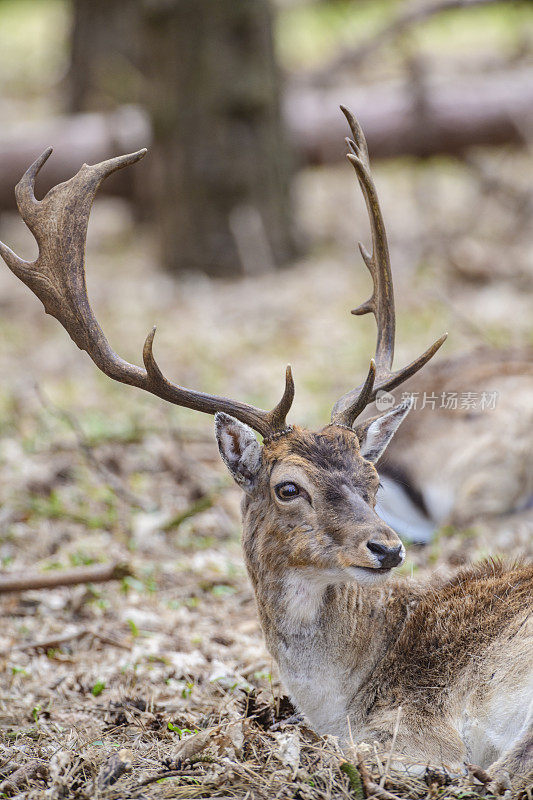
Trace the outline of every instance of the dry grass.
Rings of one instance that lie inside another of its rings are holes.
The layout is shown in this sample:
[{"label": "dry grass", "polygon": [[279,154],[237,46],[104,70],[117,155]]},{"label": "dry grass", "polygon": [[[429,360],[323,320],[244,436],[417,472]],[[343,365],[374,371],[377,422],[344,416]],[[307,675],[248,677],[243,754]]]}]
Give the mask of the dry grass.
[{"label": "dry grass", "polygon": [[[114,797],[362,798],[365,792],[333,741],[317,737],[303,725],[282,722],[291,714],[275,669],[263,643],[239,548],[239,496],[217,459],[210,419],[171,407],[101,377],[36,302],[5,270],[0,270],[0,371],[0,558],[4,570],[57,569],[115,559],[131,564],[135,576],[116,583],[10,595],[0,598],[0,780],[8,776],[20,785],[0,792],[23,798]],[[265,404],[277,400],[287,359],[294,365],[298,392],[293,417],[311,425],[326,420],[332,400],[363,370],[374,344],[371,320],[355,320],[346,313],[368,290],[367,276],[352,260],[353,230],[366,230],[362,211],[355,203],[351,175],[334,171],[300,178],[302,218],[321,242],[321,251],[287,271],[236,283],[217,284],[185,276],[176,283],[155,271],[150,239],[134,232],[122,206],[106,202],[96,207],[91,229],[89,284],[94,305],[114,346],[127,358],[138,361],[144,336],[155,320],[160,325],[156,353],[166,372],[186,384]],[[397,269],[400,336],[397,359],[403,362],[447,327],[454,331],[448,352],[460,350],[476,336],[520,343],[531,341],[531,316],[521,312],[532,284],[525,231],[512,238],[522,275],[490,273],[504,260],[513,220],[511,210],[487,240],[472,226],[428,256],[427,226],[414,192],[398,207],[394,195],[409,188],[395,166],[380,172]],[[500,546],[513,552],[512,531],[494,540],[490,531],[447,531],[429,548],[412,550],[405,570],[447,569]],[[369,742],[360,752],[385,791],[402,798],[463,798],[483,793],[474,778],[448,784],[445,776],[431,775],[425,780],[382,774],[387,759]],[[469,265],[474,240],[479,276],[453,275],[442,267],[451,248],[463,248],[462,265]],[[14,220],[7,220],[1,236],[28,256],[32,246]],[[439,175],[444,207],[457,178],[445,171]],[[466,181],[456,196],[469,207],[475,188]],[[124,770],[116,783],[105,785],[107,773]],[[417,177],[415,187],[426,197],[428,189]],[[497,205],[487,212],[487,227],[496,215]],[[329,238],[341,243],[335,252],[326,243]],[[29,780],[15,770],[24,765]]]}]

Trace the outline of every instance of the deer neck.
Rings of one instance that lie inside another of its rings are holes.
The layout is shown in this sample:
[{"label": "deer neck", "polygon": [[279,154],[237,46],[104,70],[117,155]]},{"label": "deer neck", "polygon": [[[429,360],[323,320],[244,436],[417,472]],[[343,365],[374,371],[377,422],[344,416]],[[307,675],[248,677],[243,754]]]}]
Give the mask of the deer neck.
[{"label": "deer neck", "polygon": [[297,708],[303,712],[317,732],[339,734],[347,725],[347,715],[356,724],[364,724],[364,691],[357,700],[359,692],[398,634],[401,625],[398,615],[389,613],[394,587],[377,589],[362,587],[354,583],[334,585],[327,573],[320,577],[305,569],[276,569],[276,564],[254,563],[253,555],[245,548],[246,563],[256,596],[258,612],[268,648],[278,665],[283,682]]},{"label": "deer neck", "polygon": [[257,573],[248,562],[248,569],[255,591],[260,619],[268,641],[276,636],[284,640],[296,640],[315,639],[320,632],[324,636],[327,632],[327,624],[334,613],[333,608],[337,598],[332,583],[326,576],[316,578],[310,570],[288,568],[280,573],[263,570]]},{"label": "deer neck", "polygon": [[255,592],[260,620],[270,648],[275,651],[279,642],[293,642],[310,647],[326,645],[348,655],[352,668],[357,662],[365,660],[368,652],[368,638],[375,642],[389,642],[395,626],[390,624],[387,612],[393,592],[393,586],[377,589],[359,586],[355,581],[339,585],[326,573],[319,576],[304,568],[288,568],[281,572],[266,570],[256,571],[247,558],[247,567]]}]

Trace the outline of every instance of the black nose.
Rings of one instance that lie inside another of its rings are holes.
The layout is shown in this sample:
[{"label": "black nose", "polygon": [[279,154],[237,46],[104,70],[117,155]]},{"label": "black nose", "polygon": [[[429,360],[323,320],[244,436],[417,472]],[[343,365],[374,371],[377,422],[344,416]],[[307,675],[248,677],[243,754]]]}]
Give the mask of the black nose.
[{"label": "black nose", "polygon": [[369,550],[378,557],[381,568],[391,568],[397,566],[401,563],[402,559],[401,555],[402,545],[391,547],[382,544],[372,540],[366,543]]}]

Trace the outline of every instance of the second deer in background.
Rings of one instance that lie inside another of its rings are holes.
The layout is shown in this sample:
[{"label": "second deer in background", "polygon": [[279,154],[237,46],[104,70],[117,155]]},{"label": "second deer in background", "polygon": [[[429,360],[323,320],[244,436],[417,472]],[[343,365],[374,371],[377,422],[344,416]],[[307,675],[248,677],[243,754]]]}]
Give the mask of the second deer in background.
[{"label": "second deer in background", "polygon": [[533,352],[526,350],[499,350],[483,348],[467,354],[429,365],[422,375],[407,382],[403,388],[414,397],[418,404],[396,436],[378,466],[382,485],[378,494],[378,513],[403,537],[412,542],[428,542],[436,530],[446,525],[460,530],[475,525],[482,525],[488,541],[505,548],[511,540],[521,547],[532,546],[533,536]]}]

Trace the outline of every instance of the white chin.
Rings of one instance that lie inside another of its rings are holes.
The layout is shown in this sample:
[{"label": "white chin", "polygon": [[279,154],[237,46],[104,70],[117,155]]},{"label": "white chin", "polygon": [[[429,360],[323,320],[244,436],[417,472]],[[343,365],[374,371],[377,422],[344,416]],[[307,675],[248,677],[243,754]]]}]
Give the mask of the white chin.
[{"label": "white chin", "polygon": [[376,585],[385,582],[389,577],[392,571],[382,572],[378,570],[372,570],[353,566],[346,569],[351,579],[363,585]]}]

